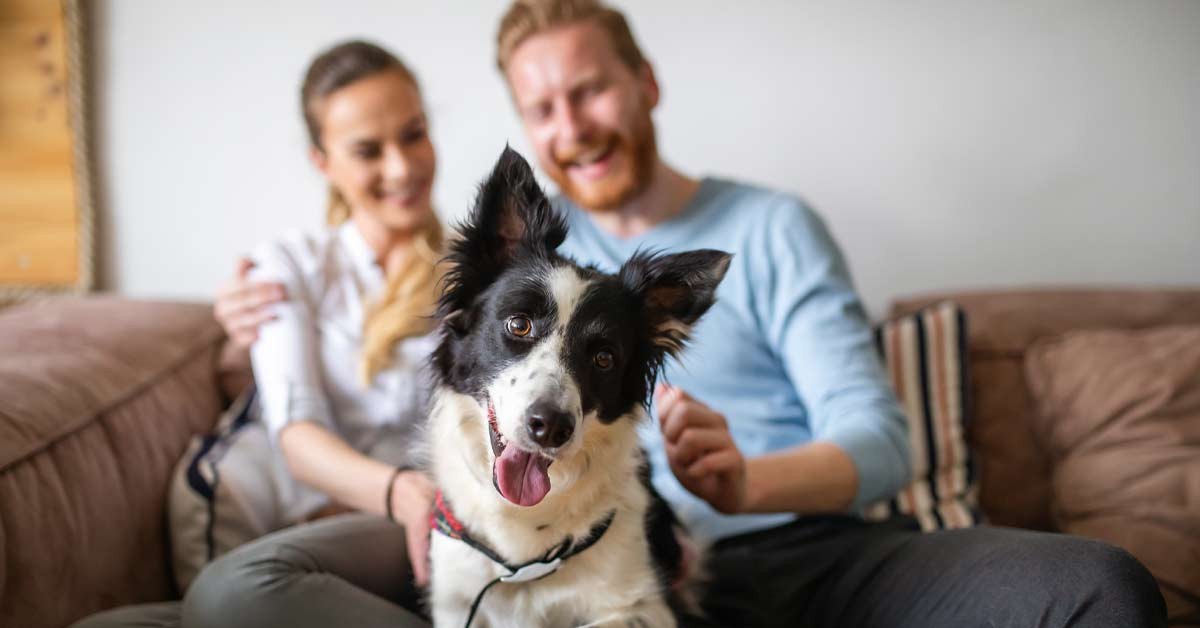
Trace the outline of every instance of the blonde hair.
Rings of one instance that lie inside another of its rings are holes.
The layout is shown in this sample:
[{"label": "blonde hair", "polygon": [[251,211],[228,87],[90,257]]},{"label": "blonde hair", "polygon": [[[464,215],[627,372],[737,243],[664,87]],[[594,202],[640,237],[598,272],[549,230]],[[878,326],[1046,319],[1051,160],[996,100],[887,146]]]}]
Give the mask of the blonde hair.
[{"label": "blonde hair", "polygon": [[[384,290],[365,309],[362,344],[359,365],[359,377],[364,386],[369,386],[377,373],[391,364],[394,347],[403,340],[427,334],[435,327],[433,317],[442,273],[439,264],[443,242],[443,228],[435,213],[431,213],[426,222],[413,235],[409,253],[399,269],[389,269]],[[399,59],[379,46],[361,41],[350,41],[335,46],[321,54],[310,64],[301,89],[301,105],[311,144],[321,151],[318,105],[330,93],[360,79],[385,71],[399,71],[420,90],[415,77]],[[350,218],[350,207],[337,189],[330,186],[326,222],[331,226],[340,225]]]},{"label": "blonde hair", "polygon": [[443,229],[437,217],[433,215],[414,236],[409,254],[402,267],[388,275],[385,289],[377,299],[367,306],[364,322],[363,344],[359,367],[360,380],[367,386],[377,373],[391,364],[394,347],[402,340],[427,334],[435,328],[433,315],[437,304],[438,291],[442,273],[439,265],[443,241]]},{"label": "blonde hair", "polygon": [[645,59],[622,13],[596,0],[515,0],[502,17],[497,37],[497,65],[501,72],[505,72],[512,55],[518,46],[532,36],[551,29],[588,20],[593,20],[609,36],[620,59],[636,74],[645,65]]}]

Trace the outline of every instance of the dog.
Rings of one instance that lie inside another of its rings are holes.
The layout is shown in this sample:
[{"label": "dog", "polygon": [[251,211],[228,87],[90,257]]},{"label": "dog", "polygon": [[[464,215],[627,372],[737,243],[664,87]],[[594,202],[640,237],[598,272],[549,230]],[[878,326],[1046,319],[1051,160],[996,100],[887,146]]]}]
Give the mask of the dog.
[{"label": "dog", "polygon": [[568,234],[565,220],[554,211],[524,158],[507,147],[489,177],[482,183],[474,208],[448,249],[444,283],[437,310],[440,338],[432,357],[435,382],[428,425],[430,469],[439,491],[432,520],[430,608],[437,627],[676,626],[672,609],[681,607],[697,582],[699,559],[680,537],[678,525],[663,500],[652,490],[637,433],[663,362],[683,350],[691,329],[714,302],[715,292],[730,263],[730,254],[709,249],[670,254],[637,253],[614,274],[578,264],[555,251]]}]

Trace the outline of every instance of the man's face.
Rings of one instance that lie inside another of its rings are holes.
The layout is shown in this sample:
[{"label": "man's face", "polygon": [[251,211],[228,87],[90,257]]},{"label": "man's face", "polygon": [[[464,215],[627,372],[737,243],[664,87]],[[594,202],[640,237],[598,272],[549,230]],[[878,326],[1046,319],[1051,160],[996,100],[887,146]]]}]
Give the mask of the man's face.
[{"label": "man's face", "polygon": [[510,56],[506,75],[519,114],[542,167],[570,199],[589,211],[613,210],[643,191],[650,181],[658,158],[650,113],[658,99],[657,87],[648,66],[636,73],[620,60],[608,35],[596,23],[584,22],[542,32],[524,41]]}]

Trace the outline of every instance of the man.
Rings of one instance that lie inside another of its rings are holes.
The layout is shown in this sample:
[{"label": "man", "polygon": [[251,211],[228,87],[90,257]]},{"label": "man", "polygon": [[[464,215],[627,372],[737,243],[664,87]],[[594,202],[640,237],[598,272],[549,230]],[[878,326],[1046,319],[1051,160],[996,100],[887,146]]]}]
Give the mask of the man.
[{"label": "man", "polygon": [[[882,375],[863,311],[837,247],[817,216],[796,199],[759,188],[713,179],[697,180],[675,170],[659,158],[651,113],[659,100],[659,85],[620,13],[589,0],[517,0],[504,15],[498,34],[498,63],[540,165],[562,190],[556,204],[569,217],[571,232],[562,252],[611,270],[636,249],[719,248],[736,254],[715,306],[700,326],[682,364],[669,364],[655,399],[656,429],[645,438],[655,464],[654,483],[698,536],[714,542],[708,567],[713,583],[704,603],[708,619],[685,618],[684,625],[767,626],[1165,626],[1163,603],[1150,574],[1126,553],[1101,543],[1062,536],[989,528],[922,535],[908,518],[871,525],[852,515],[862,506],[893,495],[908,479],[907,438],[902,417]],[[216,312],[235,339],[251,340],[260,309],[242,306],[271,288],[237,282],[219,298]]]}]

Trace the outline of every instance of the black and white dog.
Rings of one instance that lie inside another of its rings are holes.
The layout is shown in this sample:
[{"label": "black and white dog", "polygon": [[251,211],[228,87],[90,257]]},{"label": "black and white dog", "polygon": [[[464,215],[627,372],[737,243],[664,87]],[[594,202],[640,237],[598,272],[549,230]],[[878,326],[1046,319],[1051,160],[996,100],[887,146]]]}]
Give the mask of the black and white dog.
[{"label": "black and white dog", "polygon": [[686,549],[673,530],[674,518],[649,484],[637,433],[663,360],[681,350],[693,325],[708,310],[731,259],[725,252],[701,250],[669,255],[636,254],[614,276],[579,264],[555,252],[567,234],[566,222],[554,212],[523,157],[507,148],[482,186],[473,211],[450,248],[444,291],[438,304],[442,338],[433,358],[437,381],[429,422],[432,472],[440,490],[433,515],[431,606],[436,627],[676,626],[671,610],[699,562],[680,560]]}]

